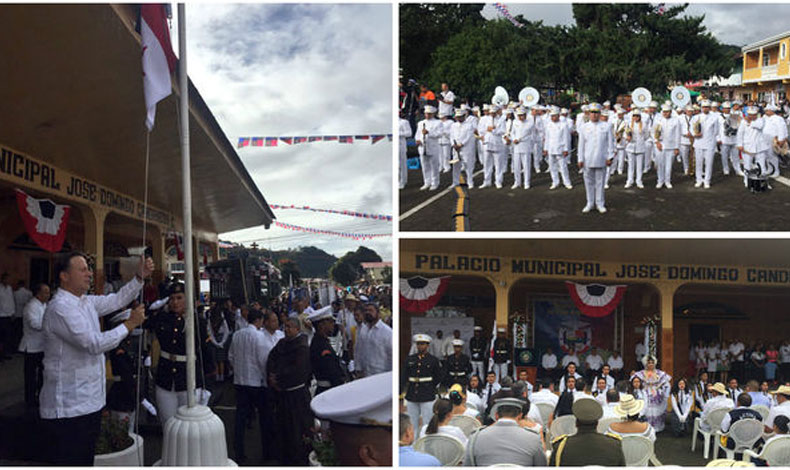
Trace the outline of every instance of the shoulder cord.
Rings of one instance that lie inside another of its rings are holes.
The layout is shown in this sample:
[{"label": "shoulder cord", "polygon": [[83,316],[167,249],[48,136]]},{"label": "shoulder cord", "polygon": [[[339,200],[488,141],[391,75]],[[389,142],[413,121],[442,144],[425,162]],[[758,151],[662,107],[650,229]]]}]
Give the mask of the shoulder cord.
[{"label": "shoulder cord", "polygon": [[555,466],[560,468],[561,464],[561,457],[568,439],[567,437],[559,444],[555,457]]}]

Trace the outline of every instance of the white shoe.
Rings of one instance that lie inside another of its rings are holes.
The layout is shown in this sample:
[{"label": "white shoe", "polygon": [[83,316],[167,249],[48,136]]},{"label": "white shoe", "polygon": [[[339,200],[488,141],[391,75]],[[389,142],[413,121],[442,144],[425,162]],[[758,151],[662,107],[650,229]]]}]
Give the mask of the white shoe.
[{"label": "white shoe", "polygon": [[597,209],[599,213],[603,214],[607,212],[607,209],[604,207],[598,207]]},{"label": "white shoe", "polygon": [[473,182],[469,182],[468,184],[468,188],[471,189],[473,189],[475,187]]},{"label": "white shoe", "polygon": [[448,189],[452,189],[460,185],[454,183],[450,185],[449,184]]},{"label": "white shoe", "polygon": [[624,189],[628,189],[632,187],[632,183],[627,183],[624,187]]},{"label": "white shoe", "polygon": [[421,186],[419,190],[422,191],[427,190],[430,186],[426,184],[426,185]]},{"label": "white shoe", "polygon": [[481,189],[486,188],[492,186],[488,183],[483,183],[479,188]]},{"label": "white shoe", "polygon": [[514,183],[511,187],[511,189],[517,189],[520,185],[518,183]]},{"label": "white shoe", "polygon": [[572,190],[572,185],[565,185],[565,188],[570,190],[571,188]]},{"label": "white shoe", "polygon": [[704,183],[704,189],[710,189],[710,184],[708,183]]},{"label": "white shoe", "polygon": [[587,213],[591,211],[592,207],[593,206],[586,206],[582,209],[582,213]]},{"label": "white shoe", "polygon": [[582,174],[583,172],[583,168],[581,168],[578,170],[578,174]]},{"label": "white shoe", "polygon": [[538,174],[542,173],[541,172],[540,168],[536,168],[538,169],[535,169],[535,172]]},{"label": "white shoe", "polygon": [[406,185],[400,185],[399,188],[401,190],[405,189]]},{"label": "white shoe", "polygon": [[549,189],[552,190],[557,188],[558,186],[558,184],[552,184]]},{"label": "white shoe", "polygon": [[527,185],[524,185],[524,189],[530,189],[530,185],[529,184],[525,184]]},{"label": "white shoe", "polygon": [[656,189],[660,189],[662,187],[662,183],[657,183],[656,185]]},{"label": "white shoe", "polygon": [[607,189],[611,188],[610,187],[609,184],[605,184],[604,188]]},{"label": "white shoe", "polygon": [[502,185],[498,183],[497,182],[496,187],[497,189],[501,189],[502,187]]},{"label": "white shoe", "polygon": [[428,189],[431,191],[436,191],[438,189],[438,185],[436,186],[432,186]]},{"label": "white shoe", "polygon": [[696,182],[698,183],[695,183],[694,187],[696,188],[700,188],[702,185],[702,183],[700,182]]},{"label": "white shoe", "polygon": [[644,185],[641,183],[637,183],[637,188],[642,189],[644,189]]},{"label": "white shoe", "polygon": [[745,174],[741,171],[737,171],[736,174],[738,176],[743,177],[744,175]]},{"label": "white shoe", "polygon": [[673,187],[671,183],[665,183],[665,187],[668,189],[672,189]]}]

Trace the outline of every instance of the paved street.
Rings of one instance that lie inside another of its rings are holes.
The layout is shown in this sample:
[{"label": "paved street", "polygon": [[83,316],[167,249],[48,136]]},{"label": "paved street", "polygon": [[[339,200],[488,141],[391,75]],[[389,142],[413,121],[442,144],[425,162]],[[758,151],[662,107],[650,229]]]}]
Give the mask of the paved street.
[{"label": "paved street", "polygon": [[[742,178],[732,175],[725,177],[717,158],[710,189],[696,188],[692,177],[682,175],[682,165],[675,163],[672,179],[673,189],[656,189],[656,175],[654,170],[643,177],[644,189],[624,189],[626,175],[614,175],[610,180],[610,189],[606,191],[607,214],[580,213],[586,202],[582,175],[571,165],[572,190],[560,188],[549,190],[551,180],[545,163],[540,174],[533,174],[531,189],[510,189],[515,179],[509,169],[505,174],[503,188],[498,190],[494,187],[479,189],[483,177],[480,164],[476,166],[475,187],[469,191],[469,217],[471,231],[790,231],[790,180],[772,181],[773,190],[760,194],[752,194],[744,188]],[[408,187],[400,191],[400,231],[452,231],[456,198],[455,193],[449,192],[404,219],[403,215],[446,189],[451,183],[451,174],[441,174],[440,190],[434,191],[418,191],[423,182],[420,170],[410,170]]]}]

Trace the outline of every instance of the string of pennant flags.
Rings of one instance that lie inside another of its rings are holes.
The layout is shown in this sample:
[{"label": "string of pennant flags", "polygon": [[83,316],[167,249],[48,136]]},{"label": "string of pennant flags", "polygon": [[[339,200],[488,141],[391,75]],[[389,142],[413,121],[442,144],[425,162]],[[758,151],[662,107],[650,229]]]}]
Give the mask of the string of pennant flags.
[{"label": "string of pennant flags", "polygon": [[510,14],[509,10],[505,4],[498,2],[493,4],[496,10],[512,23],[515,26],[522,29],[525,25],[521,23],[517,20]]},{"label": "string of pennant flags", "polygon": [[342,232],[320,229],[318,229],[274,221],[274,224],[278,227],[290,230],[308,233],[337,236],[357,240],[365,240],[386,237],[391,237],[392,233],[371,234],[367,234],[348,232]]},{"label": "string of pennant flags", "polygon": [[368,213],[344,210],[325,209],[315,208],[308,206],[289,205],[273,204],[269,204],[271,209],[282,210],[291,209],[315,212],[335,214],[367,219],[388,221],[392,221],[392,215],[372,214]]},{"label": "string of pennant flags", "polygon": [[307,143],[322,142],[335,142],[351,144],[357,142],[371,142],[371,146],[386,138],[391,142],[393,134],[364,134],[362,135],[325,135],[315,136],[253,137],[239,137],[237,145],[237,148],[252,147],[278,147],[281,142],[287,145],[295,145]]}]

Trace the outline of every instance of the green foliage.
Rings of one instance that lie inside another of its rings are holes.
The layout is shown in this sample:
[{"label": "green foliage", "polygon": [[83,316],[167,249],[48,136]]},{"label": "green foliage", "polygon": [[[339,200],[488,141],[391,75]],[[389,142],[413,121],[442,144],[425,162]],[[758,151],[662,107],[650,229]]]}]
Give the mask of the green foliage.
[{"label": "green foliage", "polygon": [[102,413],[100,432],[96,444],[95,455],[107,454],[117,452],[128,448],[134,444],[134,440],[130,437],[128,432],[129,424],[128,417],[121,420],[107,412]]},{"label": "green foliage", "polygon": [[361,263],[366,262],[378,262],[382,261],[381,257],[374,251],[365,247],[360,247],[354,252],[348,252],[342,257],[330,268],[329,273],[330,278],[336,282],[344,286],[352,285],[363,273]]},{"label": "green foliage", "polygon": [[282,278],[282,283],[289,287],[292,281],[294,286],[298,286],[301,281],[301,274],[298,265],[293,261],[289,259],[281,259],[279,262],[279,267],[281,272]]},{"label": "green foliage", "polygon": [[[739,65],[736,46],[721,45],[702,25],[704,16],[683,16],[687,4],[670,7],[663,15],[656,14],[651,4],[573,4],[576,26],[548,26],[516,17],[525,27],[516,29],[508,20],[458,22],[453,34],[444,41],[422,40],[415,29],[421,25],[428,25],[425,37],[432,38],[440,32],[447,33],[440,26],[446,12],[433,10],[422,4],[401,5],[401,26],[410,28],[407,35],[401,34],[401,59],[404,70],[427,78],[429,85],[447,81],[457,96],[468,98],[476,102],[490,102],[495,86],[504,86],[515,100],[520,89],[527,85],[540,89],[564,90],[572,87],[597,99],[612,99],[643,85],[659,97],[671,82],[707,78],[713,75],[729,76]],[[442,5],[447,10],[460,7],[456,5]],[[409,20],[417,14],[421,15],[418,22]]]},{"label": "green foliage", "polygon": [[[296,265],[301,277],[310,278],[326,278],[330,267],[337,261],[336,257],[318,248],[310,246],[293,249],[269,252],[268,250],[259,250],[260,255],[267,257],[271,256],[276,262],[285,259],[293,261]],[[288,278],[284,274],[283,281],[288,286]]]}]

